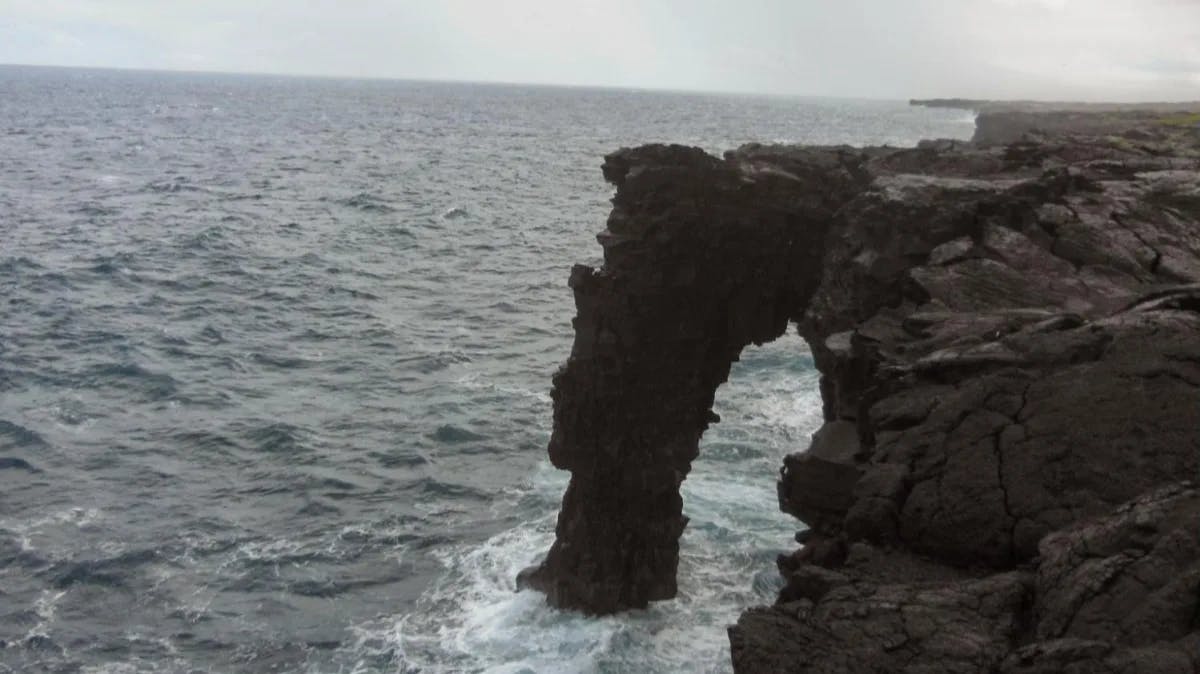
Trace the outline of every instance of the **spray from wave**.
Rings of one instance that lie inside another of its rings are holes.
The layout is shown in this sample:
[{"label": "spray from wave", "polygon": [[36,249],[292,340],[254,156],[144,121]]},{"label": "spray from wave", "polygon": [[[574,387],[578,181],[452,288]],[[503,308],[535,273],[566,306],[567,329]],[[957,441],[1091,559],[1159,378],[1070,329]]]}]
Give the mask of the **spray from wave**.
[{"label": "spray from wave", "polygon": [[820,402],[816,392],[816,374],[803,343],[793,335],[766,347],[748,351],[718,395],[718,409],[725,421],[708,432],[700,456],[683,488],[685,509],[691,520],[681,542],[678,597],[643,610],[599,619],[550,608],[538,592],[515,590],[516,573],[539,559],[552,543],[556,510],[568,476],[541,462],[525,488],[512,494],[508,507],[529,513],[528,521],[489,538],[483,545],[454,547],[438,553],[445,572],[422,597],[414,611],[357,627],[353,650],[359,657],[349,671],[368,672],[389,662],[404,672],[487,672],[492,674],[656,672],[660,673],[729,672],[730,664],[725,630],[745,607],[772,601],[780,583],[772,561],[787,545],[798,523],[778,512],[773,477],[782,454],[799,449],[820,420]]}]

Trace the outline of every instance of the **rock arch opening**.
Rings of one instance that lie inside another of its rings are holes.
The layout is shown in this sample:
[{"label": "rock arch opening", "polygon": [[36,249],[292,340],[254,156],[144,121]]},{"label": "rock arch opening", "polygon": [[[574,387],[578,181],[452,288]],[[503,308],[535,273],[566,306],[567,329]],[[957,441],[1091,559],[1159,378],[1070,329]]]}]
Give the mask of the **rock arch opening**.
[{"label": "rock arch opening", "polygon": [[850,152],[836,149],[797,149],[794,161],[781,161],[777,152],[769,165],[756,163],[753,147],[723,161],[692,147],[649,146],[608,156],[603,173],[618,189],[606,230],[597,237],[604,248],[604,265],[598,269],[577,265],[569,277],[577,308],[574,345],[568,363],[553,377],[554,429],[548,450],[554,466],[572,473],[556,528],[556,540],[543,563],[522,573],[521,584],[542,590],[553,605],[596,613],[609,613],[675,597],[680,536],[687,524],[679,489],[697,455],[700,437],[717,418],[712,409],[716,389],[729,378],[731,364],[747,345],[770,343],[803,317],[808,301],[821,281],[824,240],[837,208],[862,186]]},{"label": "rock arch opening", "polygon": [[803,450],[824,420],[817,371],[806,343],[791,326],[783,336],[763,346],[747,346],[732,367],[729,380],[718,388],[713,409],[721,416],[721,422],[709,427],[700,440],[700,452],[682,486],[683,511],[690,521],[681,538],[679,576],[680,598],[714,597],[712,611],[739,609],[748,605],[773,602],[782,581],[773,563],[779,554],[789,550],[799,523],[779,508],[776,478],[786,455]]}]

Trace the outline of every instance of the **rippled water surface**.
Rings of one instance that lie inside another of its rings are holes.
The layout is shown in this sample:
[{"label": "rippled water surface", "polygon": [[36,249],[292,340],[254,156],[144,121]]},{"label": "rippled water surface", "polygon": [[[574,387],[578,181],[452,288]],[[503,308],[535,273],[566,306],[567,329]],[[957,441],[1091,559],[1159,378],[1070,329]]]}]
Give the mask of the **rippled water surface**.
[{"label": "rippled water surface", "polygon": [[620,146],[658,140],[695,144],[716,152],[750,141],[911,144],[921,137],[965,137],[973,128],[962,112],[910,109],[899,103],[691,95],[608,90],[67,70],[0,67],[0,672],[693,672],[729,670],[724,629],[746,605],[770,601],[777,585],[772,563],[798,526],[776,510],[773,480],[782,454],[802,448],[819,417],[815,374],[803,344],[794,336],[746,354],[717,400],[724,422],[709,434],[684,494],[691,523],[682,541],[681,596],[645,611],[596,621],[547,609],[536,594],[514,592],[513,575],[547,549],[564,478],[547,463],[550,375],[570,351],[572,304],[565,282],[573,262],[595,262],[610,191],[598,172],[602,155]]}]

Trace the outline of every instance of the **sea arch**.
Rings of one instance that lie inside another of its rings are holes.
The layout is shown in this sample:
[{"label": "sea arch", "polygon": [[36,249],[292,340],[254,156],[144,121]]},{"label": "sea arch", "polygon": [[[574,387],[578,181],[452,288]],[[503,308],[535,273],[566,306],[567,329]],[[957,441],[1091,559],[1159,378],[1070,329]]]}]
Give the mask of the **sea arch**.
[{"label": "sea arch", "polygon": [[603,615],[675,597],[680,536],[687,524],[679,489],[697,455],[701,435],[717,418],[712,410],[716,389],[728,379],[731,365],[747,345],[771,342],[804,317],[810,299],[821,282],[826,237],[839,207],[862,188],[861,155],[840,148],[796,148],[790,161],[774,147],[770,164],[756,162],[756,148],[744,148],[720,160],[697,149],[678,146],[648,146],[607,156],[603,175],[618,188],[606,229],[598,238],[605,251],[601,268],[574,266],[569,281],[576,301],[575,340],[569,360],[553,377],[554,427],[548,450],[554,466],[572,473],[556,526],[556,540],[542,563],[521,573],[521,585],[542,590],[552,605]]}]

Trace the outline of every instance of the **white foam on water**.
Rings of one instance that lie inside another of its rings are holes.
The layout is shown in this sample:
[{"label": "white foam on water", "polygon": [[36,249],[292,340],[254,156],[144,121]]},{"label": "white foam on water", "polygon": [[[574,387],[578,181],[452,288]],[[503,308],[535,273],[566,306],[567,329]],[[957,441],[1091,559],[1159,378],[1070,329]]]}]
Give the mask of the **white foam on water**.
[{"label": "white foam on water", "polygon": [[239,543],[228,558],[230,562],[246,560],[256,562],[263,561],[278,564],[278,560],[303,555],[305,546],[301,542],[286,538],[278,538],[277,539],[250,541]]},{"label": "white foam on water", "polygon": [[[105,517],[105,513],[99,509],[76,507],[58,511],[25,521],[19,521],[4,519],[0,519],[0,530],[6,530],[18,540],[22,552],[31,552],[38,549],[33,540],[36,537],[44,534],[46,529],[53,529],[57,527],[73,527],[77,529],[82,529],[90,527]],[[52,553],[51,558],[57,558]]]},{"label": "white foam on water", "polygon": [[153,671],[149,668],[151,663],[119,662],[112,662],[94,666],[85,666],[80,670],[82,674],[141,674]]},{"label": "white foam on water", "polygon": [[112,662],[96,665],[84,666],[78,671],[82,674],[155,674],[182,673],[192,674],[199,671],[184,660],[179,658],[163,659],[148,661],[141,658],[132,658],[126,661]]},{"label": "white foam on water", "polygon": [[28,643],[38,639],[51,640],[50,630],[56,618],[59,601],[67,594],[67,590],[55,591],[43,590],[33,605],[33,610],[38,620],[26,633],[22,641]]},{"label": "white foam on water", "polygon": [[[681,543],[680,590],[677,599],[654,604],[651,608],[600,619],[549,608],[540,592],[516,592],[515,579],[520,570],[538,561],[553,541],[553,513],[532,524],[500,533],[480,546],[447,551],[442,558],[448,572],[423,599],[417,611],[362,633],[364,644],[390,642],[394,653],[401,654],[402,671],[443,672],[487,672],[491,674],[637,672],[728,672],[729,658],[725,629],[745,607],[772,599],[755,593],[753,582],[762,558],[760,545],[767,540],[786,540],[792,527],[781,515],[774,524],[755,522],[748,537],[747,522],[729,520],[727,511],[709,517],[710,506],[740,501],[747,508],[773,510],[771,499],[761,488],[712,477],[689,486],[694,519]],[[732,549],[730,543],[750,544],[750,550]]]},{"label": "white foam on water", "polygon": [[553,401],[548,390],[536,390],[528,388],[501,384],[495,380],[478,371],[470,370],[455,380],[455,384],[468,390],[495,393],[502,393],[515,398],[526,399],[550,409]]},{"label": "white foam on water", "polygon": [[[517,592],[515,580],[520,570],[539,561],[553,542],[557,510],[568,476],[542,460],[522,488],[505,490],[503,500],[535,509],[527,523],[497,534],[480,545],[451,548],[439,552],[445,573],[421,598],[415,611],[354,628],[357,638],[353,649],[362,659],[347,672],[356,674],[377,670],[381,658],[399,665],[400,672],[513,674],[724,673],[731,670],[726,629],[748,607],[772,602],[779,582],[772,559],[795,545],[790,541],[799,523],[778,511],[774,480],[782,454],[802,449],[822,420],[816,373],[757,359],[773,355],[750,352],[718,397],[730,403],[717,408],[726,420],[711,431],[705,441],[754,446],[746,460],[710,457],[703,450],[682,490],[689,524],[681,540],[678,597],[643,610],[599,618],[552,609],[539,592]],[[794,338],[778,348],[795,349],[799,340]]]}]

